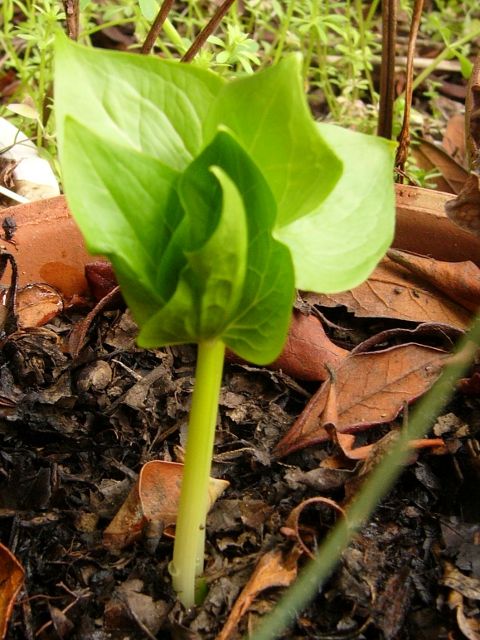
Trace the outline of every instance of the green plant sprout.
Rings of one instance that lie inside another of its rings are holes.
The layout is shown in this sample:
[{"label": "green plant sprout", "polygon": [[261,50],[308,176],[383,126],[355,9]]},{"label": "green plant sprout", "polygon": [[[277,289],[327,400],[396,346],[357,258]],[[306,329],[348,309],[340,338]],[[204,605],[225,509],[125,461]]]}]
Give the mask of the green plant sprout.
[{"label": "green plant sprout", "polygon": [[193,393],[171,573],[174,587],[186,608],[195,604],[195,581],[203,572],[207,496],[225,348],[260,366],[278,357],[287,335],[295,289],[331,292],[352,288],[367,277],[389,246],[394,229],[393,143],[313,121],[303,92],[302,60],[292,54],[273,67],[228,82],[205,69],[153,57],[91,49],[57,37],[55,81],[56,119],[65,190],[69,206],[85,237],[90,252],[110,258],[126,300],[139,327],[138,345],[149,348],[186,343],[198,344],[195,388]]}]

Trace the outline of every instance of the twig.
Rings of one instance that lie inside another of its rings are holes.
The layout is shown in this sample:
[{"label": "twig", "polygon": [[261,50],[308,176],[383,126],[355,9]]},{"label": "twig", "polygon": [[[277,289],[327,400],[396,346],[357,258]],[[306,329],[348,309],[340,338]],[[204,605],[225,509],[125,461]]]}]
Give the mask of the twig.
[{"label": "twig", "polygon": [[398,138],[399,145],[397,151],[395,163],[401,177],[408,156],[410,141],[410,118],[413,90],[413,80],[414,56],[417,38],[424,4],[424,0],[415,0],[409,36],[406,71],[405,101],[402,128]]},{"label": "twig", "polygon": [[21,204],[24,204],[29,202],[29,200],[23,196],[20,195],[14,192],[7,188],[0,185],[0,194],[5,196]]},{"label": "twig", "polygon": [[173,4],[174,0],[164,0],[160,9],[153,23],[152,24],[141,49],[141,54],[149,54],[153,48]]},{"label": "twig", "polygon": [[[436,68],[437,71],[443,71],[453,73],[461,73],[461,66],[459,60],[444,60],[439,62]],[[415,57],[413,60],[413,66],[417,69],[425,69],[431,67],[432,58]],[[404,68],[407,63],[407,56],[396,56],[395,65],[398,70]],[[332,63],[336,63],[344,60],[344,56],[336,55],[328,55],[325,61]],[[370,62],[375,65],[381,64],[381,56],[375,55],[370,58]]]},{"label": "twig", "polygon": [[212,35],[229,9],[236,0],[225,0],[218,8],[213,16],[204,28],[200,32],[195,39],[190,47],[181,59],[182,62],[190,62],[205,43],[209,36]]},{"label": "twig", "polygon": [[379,136],[391,139],[393,122],[394,86],[396,33],[397,27],[397,15],[396,0],[383,0],[382,5],[382,28],[383,32],[382,45],[382,56],[380,76],[380,94],[379,117],[377,132]]},{"label": "twig", "polygon": [[79,33],[79,0],[62,0],[63,5],[66,16],[66,20],[67,32],[68,37],[75,41],[79,40],[78,39]]}]

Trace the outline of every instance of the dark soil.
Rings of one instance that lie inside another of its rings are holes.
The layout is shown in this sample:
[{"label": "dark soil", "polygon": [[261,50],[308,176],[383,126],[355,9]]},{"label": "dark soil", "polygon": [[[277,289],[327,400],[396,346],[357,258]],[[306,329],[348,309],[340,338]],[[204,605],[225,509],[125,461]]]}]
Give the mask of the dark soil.
[{"label": "dark soil", "polygon": [[[175,601],[167,566],[172,554],[172,539],[148,536],[115,555],[102,545],[102,533],[128,493],[143,463],[153,459],[181,461],[196,351],[189,347],[144,352],[135,346],[136,328],[128,314],[114,309],[98,317],[78,358],[72,360],[65,343],[75,317],[64,317],[43,328],[19,331],[9,336],[0,355],[0,539],[23,564],[27,577],[6,636],[10,640],[41,638],[88,640],[160,638],[215,638],[261,555],[277,547],[288,553],[294,543],[281,532],[290,511],[306,498],[325,494],[341,503],[358,480],[361,465],[334,472],[319,465],[334,449],[332,443],[308,449],[276,462],[270,453],[316,388],[264,369],[228,364],[225,369],[212,475],[229,480],[230,486],[209,515],[206,569],[209,590],[204,605],[188,616]],[[474,437],[480,426],[479,400],[457,395],[444,421],[455,433],[454,452],[440,457],[424,454],[409,465],[395,488],[345,554],[338,569],[308,609],[300,614],[284,638],[460,639],[458,599],[454,605],[445,575],[455,568],[473,578],[480,579],[480,503],[478,496],[480,465]],[[302,515],[306,541],[315,546],[330,524],[331,514],[312,507]],[[256,618],[272,608],[282,589],[270,589],[260,595],[241,622],[238,637],[254,626]],[[469,625],[479,613],[478,600],[464,598],[461,610]]]}]

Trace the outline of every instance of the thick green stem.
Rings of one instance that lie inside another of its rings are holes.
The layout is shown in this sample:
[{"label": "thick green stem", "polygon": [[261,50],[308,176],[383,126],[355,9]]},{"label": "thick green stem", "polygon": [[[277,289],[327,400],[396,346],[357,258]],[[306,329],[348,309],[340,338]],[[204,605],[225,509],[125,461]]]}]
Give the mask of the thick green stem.
[{"label": "thick green stem", "polygon": [[178,594],[180,600],[187,609],[195,605],[195,578],[203,572],[205,524],[208,507],[208,491],[222,374],[225,348],[223,342],[218,340],[200,342],[198,349],[195,383],[190,414],[183,476],[176,530],[173,558],[170,568],[174,588]]}]

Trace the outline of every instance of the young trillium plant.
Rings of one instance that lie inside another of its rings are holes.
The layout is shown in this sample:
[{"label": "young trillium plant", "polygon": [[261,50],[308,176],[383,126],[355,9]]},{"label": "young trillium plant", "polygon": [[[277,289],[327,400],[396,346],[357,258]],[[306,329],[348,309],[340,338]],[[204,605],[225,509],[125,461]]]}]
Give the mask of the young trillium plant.
[{"label": "young trillium plant", "polygon": [[286,338],[295,288],[328,293],[352,288],[367,277],[391,243],[394,224],[394,198],[392,176],[394,145],[387,141],[313,122],[303,92],[300,59],[294,54],[273,67],[228,82],[205,69],[151,57],[85,48],[59,36],[57,43],[55,87],[56,117],[65,189],[69,206],[85,237],[90,252],[110,258],[126,300],[139,326],[138,345],[149,348],[186,343],[198,344],[198,356],[171,573],[174,587],[186,608],[194,604],[195,579],[203,572],[204,542],[209,480],[225,346],[252,363],[264,365],[278,357]]}]

